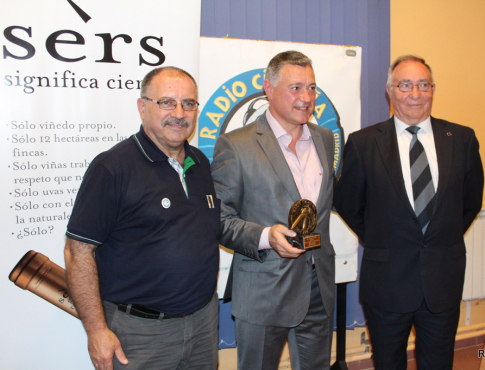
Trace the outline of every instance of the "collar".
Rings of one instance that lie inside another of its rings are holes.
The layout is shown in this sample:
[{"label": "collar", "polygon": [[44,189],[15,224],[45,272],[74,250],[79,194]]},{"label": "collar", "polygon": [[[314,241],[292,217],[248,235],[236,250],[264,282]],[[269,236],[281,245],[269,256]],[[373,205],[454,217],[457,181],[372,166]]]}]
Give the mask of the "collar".
[{"label": "collar", "polygon": [[[268,123],[277,139],[285,135],[289,135],[274,117],[268,108],[266,111],[266,116]],[[303,132],[299,140],[300,141],[305,141],[310,139],[311,137],[310,131],[307,124],[301,126],[303,126]]]},{"label": "collar", "polygon": [[[421,129],[418,133],[418,134],[423,133],[427,133],[428,135],[432,135],[433,131],[432,130],[431,120],[430,115],[428,118],[421,122],[417,125]],[[409,125],[400,120],[395,116],[394,117],[394,121],[396,129],[396,133],[401,136],[403,132],[405,132]]]},{"label": "collar", "polygon": [[[145,133],[141,125],[139,132],[133,135],[132,136],[138,148],[147,161],[151,162],[155,162],[164,161],[168,159],[168,158]],[[195,152],[187,141],[185,141],[184,146],[185,156],[186,160],[190,157],[196,163],[200,163],[200,162]]]}]

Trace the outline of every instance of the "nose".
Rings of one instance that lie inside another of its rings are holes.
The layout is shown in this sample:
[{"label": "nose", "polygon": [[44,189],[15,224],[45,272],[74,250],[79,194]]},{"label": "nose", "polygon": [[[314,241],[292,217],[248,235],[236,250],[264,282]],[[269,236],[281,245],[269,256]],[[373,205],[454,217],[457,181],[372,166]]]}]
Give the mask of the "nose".
[{"label": "nose", "polygon": [[311,95],[308,89],[302,89],[302,92],[300,96],[300,100],[304,102],[308,102],[311,101]]},{"label": "nose", "polygon": [[421,91],[418,90],[418,86],[416,85],[415,84],[412,88],[412,89],[409,93],[410,97],[413,98],[419,98],[421,94]]},{"label": "nose", "polygon": [[185,112],[182,107],[182,105],[179,101],[175,107],[176,108],[171,111],[171,116],[179,119],[185,117]]}]

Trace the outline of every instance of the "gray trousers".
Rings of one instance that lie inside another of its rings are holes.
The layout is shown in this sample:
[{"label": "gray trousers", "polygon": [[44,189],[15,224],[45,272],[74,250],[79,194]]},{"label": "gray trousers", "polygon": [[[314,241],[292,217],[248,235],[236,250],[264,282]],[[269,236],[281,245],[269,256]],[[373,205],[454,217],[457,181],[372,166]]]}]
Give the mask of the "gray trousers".
[{"label": "gray trousers", "polygon": [[316,273],[313,269],[312,276],[312,286],[310,303],[306,318],[297,326],[292,328],[254,325],[243,321],[236,318],[236,336],[238,355],[238,370],[274,370],[278,369],[281,355],[286,339],[288,339],[292,366],[292,370],[328,370],[330,366],[331,345],[333,332],[333,318],[326,314],[320,294]]},{"label": "gray trousers", "polygon": [[181,318],[159,319],[146,319],[137,317],[118,310],[117,305],[107,302],[103,302],[108,327],[116,334],[121,343],[122,348],[129,361],[128,365],[121,365],[114,355],[113,360],[113,370],[186,370],[191,369],[216,370],[218,361],[218,300],[216,292],[210,302],[203,308],[190,315]]}]

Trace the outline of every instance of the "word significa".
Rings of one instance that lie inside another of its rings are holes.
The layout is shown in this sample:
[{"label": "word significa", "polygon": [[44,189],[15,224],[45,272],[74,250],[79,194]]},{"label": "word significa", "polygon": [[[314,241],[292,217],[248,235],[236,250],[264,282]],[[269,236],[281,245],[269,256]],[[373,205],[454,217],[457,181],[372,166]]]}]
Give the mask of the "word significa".
[{"label": "word significa", "polygon": [[[98,89],[99,85],[98,80],[95,78],[76,77],[76,73],[69,70],[65,70],[60,77],[56,71],[53,76],[34,76],[28,75],[22,76],[17,69],[16,74],[6,75],[4,77],[4,85],[10,87],[23,87],[23,93],[30,94],[34,92],[36,87],[40,88],[42,87],[65,88]],[[117,79],[111,79],[107,80],[106,85],[110,90],[117,89],[126,89],[130,90],[135,89],[140,90],[142,80],[137,80],[123,79],[121,74]]]}]

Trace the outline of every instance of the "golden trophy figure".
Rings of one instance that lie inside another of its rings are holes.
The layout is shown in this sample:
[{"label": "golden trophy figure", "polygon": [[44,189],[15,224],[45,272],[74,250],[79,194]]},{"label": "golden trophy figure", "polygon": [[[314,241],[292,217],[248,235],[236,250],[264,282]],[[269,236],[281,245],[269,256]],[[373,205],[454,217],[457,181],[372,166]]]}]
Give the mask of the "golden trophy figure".
[{"label": "golden trophy figure", "polygon": [[288,242],[295,248],[304,249],[308,249],[320,247],[320,234],[312,233],[317,225],[318,214],[314,203],[306,199],[301,199],[293,204],[290,210],[288,218],[289,228],[297,233],[298,235],[292,238],[287,237]]}]

